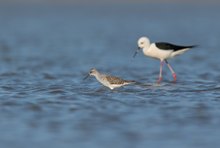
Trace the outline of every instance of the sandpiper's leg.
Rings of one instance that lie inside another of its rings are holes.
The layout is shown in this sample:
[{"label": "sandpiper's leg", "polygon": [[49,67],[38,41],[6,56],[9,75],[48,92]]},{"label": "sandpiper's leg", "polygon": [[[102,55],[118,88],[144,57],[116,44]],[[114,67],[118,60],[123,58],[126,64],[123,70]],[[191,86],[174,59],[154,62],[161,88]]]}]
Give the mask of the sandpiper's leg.
[{"label": "sandpiper's leg", "polygon": [[162,80],[162,71],[164,63],[164,61],[161,61],[160,64],[160,70],[159,77],[157,83],[160,83]]},{"label": "sandpiper's leg", "polygon": [[165,61],[168,67],[172,74],[174,81],[176,81],[177,77],[175,72],[171,66],[166,59]]}]

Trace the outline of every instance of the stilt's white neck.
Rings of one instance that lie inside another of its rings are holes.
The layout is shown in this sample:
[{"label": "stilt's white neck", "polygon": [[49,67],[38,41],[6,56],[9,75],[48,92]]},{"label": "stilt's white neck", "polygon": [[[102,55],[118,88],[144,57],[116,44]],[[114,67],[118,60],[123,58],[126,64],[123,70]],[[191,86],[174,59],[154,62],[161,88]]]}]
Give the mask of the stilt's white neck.
[{"label": "stilt's white neck", "polygon": [[145,46],[142,50],[144,54],[147,54],[148,52],[148,50],[150,46]]}]

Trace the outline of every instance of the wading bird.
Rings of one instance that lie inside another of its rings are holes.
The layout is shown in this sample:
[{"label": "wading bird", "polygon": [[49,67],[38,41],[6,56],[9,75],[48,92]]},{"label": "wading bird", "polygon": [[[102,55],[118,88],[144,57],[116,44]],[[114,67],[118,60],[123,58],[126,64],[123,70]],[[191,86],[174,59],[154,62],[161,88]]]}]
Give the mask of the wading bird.
[{"label": "wading bird", "polygon": [[183,46],[175,45],[170,43],[162,42],[150,43],[150,40],[146,37],[140,37],[137,43],[138,44],[138,48],[135,53],[133,57],[135,57],[139,50],[140,51],[142,49],[145,56],[148,56],[160,60],[160,70],[159,77],[157,83],[160,83],[162,79],[162,71],[164,63],[166,63],[168,67],[172,74],[174,81],[176,81],[177,77],[175,72],[171,66],[168,62],[167,59],[169,59],[181,54],[190,49],[196,47],[196,45],[188,46]]},{"label": "wading bird", "polygon": [[90,76],[94,76],[100,83],[109,88],[112,90],[115,88],[121,87],[129,84],[135,83],[135,81],[129,80],[124,80],[118,77],[107,75],[103,74],[99,72],[94,68],[92,68],[89,73],[84,79],[88,78]]}]

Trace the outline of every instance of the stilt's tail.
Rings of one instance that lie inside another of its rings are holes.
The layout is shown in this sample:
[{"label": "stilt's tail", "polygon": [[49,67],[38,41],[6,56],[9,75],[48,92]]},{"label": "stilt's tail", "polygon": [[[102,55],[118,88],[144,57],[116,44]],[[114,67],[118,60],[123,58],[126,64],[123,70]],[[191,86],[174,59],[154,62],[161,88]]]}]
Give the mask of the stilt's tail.
[{"label": "stilt's tail", "polygon": [[193,45],[189,46],[181,46],[184,48],[174,51],[171,55],[171,57],[175,57],[175,56],[183,54],[184,52],[190,50],[190,49],[198,47],[198,45]]},{"label": "stilt's tail", "polygon": [[192,46],[188,46],[188,48],[195,48],[199,46],[197,45],[190,45]]}]

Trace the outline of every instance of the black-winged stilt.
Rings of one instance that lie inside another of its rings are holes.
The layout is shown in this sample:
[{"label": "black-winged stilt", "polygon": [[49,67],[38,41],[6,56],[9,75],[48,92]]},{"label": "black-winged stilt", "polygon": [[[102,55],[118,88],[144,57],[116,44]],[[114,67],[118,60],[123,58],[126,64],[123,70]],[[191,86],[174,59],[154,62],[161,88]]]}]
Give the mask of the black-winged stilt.
[{"label": "black-winged stilt", "polygon": [[164,61],[167,65],[172,74],[174,80],[175,82],[177,78],[176,74],[171,66],[168,62],[167,59],[169,59],[181,54],[182,54],[186,51],[192,48],[196,47],[196,45],[188,46],[183,46],[175,45],[170,43],[160,42],[154,43],[150,43],[150,40],[146,37],[140,37],[138,41],[138,48],[135,53],[133,57],[135,57],[138,52],[138,51],[142,49],[144,54],[145,55],[150,57],[155,58],[160,60],[160,70],[159,77],[157,82],[160,83],[162,79],[162,71],[164,63]]}]

